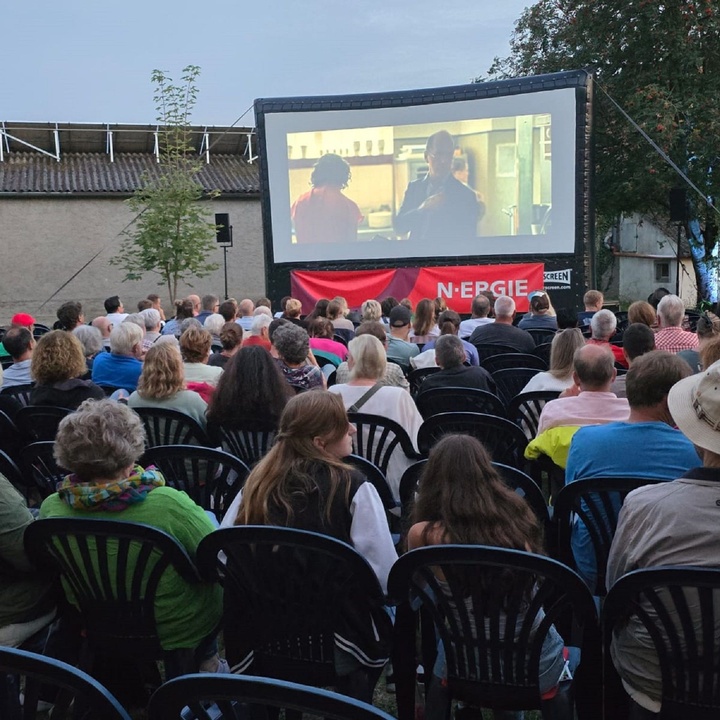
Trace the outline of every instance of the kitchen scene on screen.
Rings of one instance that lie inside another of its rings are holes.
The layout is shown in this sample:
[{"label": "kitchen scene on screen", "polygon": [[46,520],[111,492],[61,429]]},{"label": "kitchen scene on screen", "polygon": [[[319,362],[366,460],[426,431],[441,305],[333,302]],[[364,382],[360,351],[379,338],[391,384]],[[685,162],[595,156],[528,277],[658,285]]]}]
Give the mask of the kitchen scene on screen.
[{"label": "kitchen scene on screen", "polygon": [[444,213],[446,232],[485,237],[546,234],[551,225],[552,187],[551,117],[550,113],[398,126],[337,129],[287,134],[287,155],[293,243],[373,241],[402,241],[425,234],[425,240],[442,239],[442,231],[433,239],[433,219]]}]

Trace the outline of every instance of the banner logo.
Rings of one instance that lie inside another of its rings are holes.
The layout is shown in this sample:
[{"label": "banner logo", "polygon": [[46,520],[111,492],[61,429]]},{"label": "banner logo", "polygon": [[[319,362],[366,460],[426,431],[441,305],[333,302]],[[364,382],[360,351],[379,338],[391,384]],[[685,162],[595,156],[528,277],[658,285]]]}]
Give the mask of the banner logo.
[{"label": "banner logo", "polygon": [[544,282],[546,286],[552,284],[556,286],[560,286],[571,287],[572,269],[563,269],[565,270],[545,271],[544,274]]}]

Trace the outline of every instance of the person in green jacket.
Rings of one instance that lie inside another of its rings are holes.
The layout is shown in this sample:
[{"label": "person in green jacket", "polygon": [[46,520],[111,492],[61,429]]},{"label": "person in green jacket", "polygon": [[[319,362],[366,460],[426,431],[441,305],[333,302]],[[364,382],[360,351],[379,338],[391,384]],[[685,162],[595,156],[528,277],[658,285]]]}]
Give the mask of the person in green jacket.
[{"label": "person in green jacket", "polygon": [[[84,401],[76,411],[61,421],[56,438],[55,455],[59,465],[71,472],[58,486],[58,491],[43,501],[39,518],[67,517],[120,520],[150,525],[171,534],[193,557],[202,538],[214,530],[214,526],[204,510],[193,502],[186,493],[167,487],[161,473],[145,469],[134,463],[144,450],[145,434],[140,418],[127,406],[108,399]],[[222,591],[218,585],[207,583],[189,584],[170,566],[160,580],[155,599],[155,612],[160,640],[164,650],[195,648],[199,671],[226,671],[226,663],[218,657],[213,635],[219,624],[222,612]],[[66,587],[65,592],[71,602],[73,598]]]}]

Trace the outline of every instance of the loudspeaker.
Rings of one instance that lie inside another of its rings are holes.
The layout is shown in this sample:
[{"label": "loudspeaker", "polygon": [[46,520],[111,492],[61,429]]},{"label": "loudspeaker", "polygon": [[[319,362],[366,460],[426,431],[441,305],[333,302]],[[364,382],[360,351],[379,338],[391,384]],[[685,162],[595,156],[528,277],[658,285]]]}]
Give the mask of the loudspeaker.
[{"label": "loudspeaker", "polygon": [[231,242],[229,213],[215,213],[215,223],[218,227],[216,231],[216,241],[219,243],[225,243],[229,244]]},{"label": "loudspeaker", "polygon": [[688,220],[688,210],[687,193],[685,189],[681,188],[675,188],[670,190],[669,194],[670,216],[670,222],[684,222]]}]

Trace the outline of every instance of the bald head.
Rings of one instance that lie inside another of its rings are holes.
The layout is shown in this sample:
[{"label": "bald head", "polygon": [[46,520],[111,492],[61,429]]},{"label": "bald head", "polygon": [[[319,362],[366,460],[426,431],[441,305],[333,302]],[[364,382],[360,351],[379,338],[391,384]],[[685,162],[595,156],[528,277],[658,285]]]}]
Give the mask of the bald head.
[{"label": "bald head", "polygon": [[599,345],[589,344],[577,349],[574,355],[574,381],[582,391],[608,391],[616,376],[616,371],[614,365],[614,357],[608,345]]},{"label": "bald head", "polygon": [[254,304],[252,300],[247,298],[242,300],[239,304],[239,316],[245,317],[253,315],[254,308]]},{"label": "bald head", "polygon": [[113,325],[111,321],[105,316],[99,316],[92,321],[91,325],[96,328],[100,331],[103,338],[109,338]]}]

